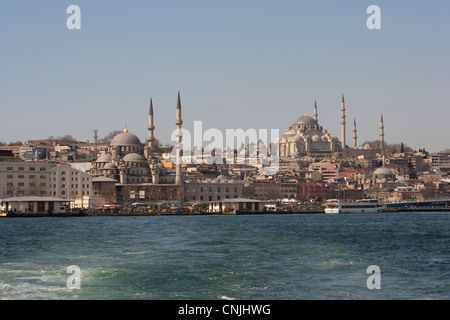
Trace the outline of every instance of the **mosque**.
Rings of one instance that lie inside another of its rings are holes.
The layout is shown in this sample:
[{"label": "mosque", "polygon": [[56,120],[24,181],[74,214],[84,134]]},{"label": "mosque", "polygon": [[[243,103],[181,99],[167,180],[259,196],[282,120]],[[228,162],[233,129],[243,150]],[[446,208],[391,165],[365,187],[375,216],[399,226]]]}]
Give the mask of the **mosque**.
[{"label": "mosque", "polygon": [[318,119],[317,104],[315,101],[314,110],[314,117],[311,117],[306,114],[298,119],[287,129],[279,140],[279,156],[283,159],[295,159],[303,157],[322,158],[330,158],[336,155],[350,155],[357,146],[357,139],[356,120],[354,120],[353,127],[353,148],[349,148],[346,144],[346,125],[345,102],[344,95],[342,95],[341,114],[341,141],[337,137],[332,135],[324,127],[319,124]]},{"label": "mosque", "polygon": [[[148,123],[148,136],[145,144],[141,143],[140,139],[128,130],[126,124],[124,131],[115,136],[108,147],[107,151],[97,158],[89,172],[89,174],[95,177],[104,177],[116,180],[123,184],[140,184],[144,183],[161,184],[182,184],[181,167],[181,163],[177,164],[175,172],[172,168],[167,168],[161,163],[154,133],[155,128],[154,124],[153,103],[151,97],[150,102]],[[180,92],[178,92],[176,123],[177,129],[181,129],[182,122],[181,117],[181,105]],[[181,143],[181,136],[180,136],[175,147]]]}]

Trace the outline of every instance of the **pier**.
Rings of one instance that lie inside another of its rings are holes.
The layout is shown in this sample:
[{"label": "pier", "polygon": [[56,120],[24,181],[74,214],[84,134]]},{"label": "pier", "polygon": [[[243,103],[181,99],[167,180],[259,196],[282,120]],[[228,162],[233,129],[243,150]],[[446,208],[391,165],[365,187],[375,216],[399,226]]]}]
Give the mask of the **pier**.
[{"label": "pier", "polygon": [[434,199],[413,200],[409,200],[390,202],[384,202],[385,208],[385,212],[415,211],[450,211],[450,198],[432,198]]}]

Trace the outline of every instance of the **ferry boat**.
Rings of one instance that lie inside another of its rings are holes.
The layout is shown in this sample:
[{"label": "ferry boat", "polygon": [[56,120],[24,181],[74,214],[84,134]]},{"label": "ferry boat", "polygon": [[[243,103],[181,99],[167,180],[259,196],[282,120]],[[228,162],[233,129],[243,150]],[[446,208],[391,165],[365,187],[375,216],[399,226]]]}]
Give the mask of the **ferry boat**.
[{"label": "ferry boat", "polygon": [[326,200],[325,207],[325,214],[352,213],[368,213],[383,212],[384,206],[376,199],[362,199],[351,202],[341,201],[336,199]]}]

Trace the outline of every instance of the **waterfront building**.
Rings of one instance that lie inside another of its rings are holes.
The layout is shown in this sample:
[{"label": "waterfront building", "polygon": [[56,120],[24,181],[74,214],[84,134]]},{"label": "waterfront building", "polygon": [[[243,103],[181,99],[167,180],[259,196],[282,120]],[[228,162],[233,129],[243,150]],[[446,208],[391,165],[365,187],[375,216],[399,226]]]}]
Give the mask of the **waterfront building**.
[{"label": "waterfront building", "polygon": [[233,199],[227,199],[215,201],[211,201],[209,204],[209,211],[212,212],[235,213],[251,213],[264,212],[264,206],[270,202],[266,201],[258,200],[253,199],[239,198]]},{"label": "waterfront building", "polygon": [[59,198],[51,197],[27,196],[23,197],[15,197],[7,198],[2,200],[2,206],[4,206],[6,212],[31,214],[54,214],[65,213],[67,209],[67,200]]},{"label": "waterfront building", "polygon": [[118,202],[129,206],[135,202],[145,203],[149,205],[165,202],[178,202],[205,203],[209,201],[213,201],[226,199],[239,198],[243,196],[244,192],[244,187],[247,181],[237,181],[219,177],[220,178],[212,180],[186,181],[183,185],[171,184],[153,184],[149,183],[137,184],[116,184]]},{"label": "waterfront building", "polygon": [[101,176],[99,177],[92,177],[92,198],[95,203],[96,207],[105,205],[106,204],[117,203],[117,198],[116,185],[120,181],[107,177]]},{"label": "waterfront building", "polygon": [[69,165],[63,164],[50,169],[50,196],[65,199],[71,201],[71,208],[88,208],[94,205],[92,198],[92,177],[88,174],[82,171],[76,169]]},{"label": "waterfront building", "polygon": [[35,196],[50,196],[50,169],[54,167],[55,164],[43,162],[26,162],[19,159],[11,157],[3,158],[0,157],[0,199],[12,197]]},{"label": "waterfront building", "polygon": [[322,200],[324,196],[325,192],[325,187],[323,183],[319,182],[299,182],[297,185],[297,199],[307,199]]}]

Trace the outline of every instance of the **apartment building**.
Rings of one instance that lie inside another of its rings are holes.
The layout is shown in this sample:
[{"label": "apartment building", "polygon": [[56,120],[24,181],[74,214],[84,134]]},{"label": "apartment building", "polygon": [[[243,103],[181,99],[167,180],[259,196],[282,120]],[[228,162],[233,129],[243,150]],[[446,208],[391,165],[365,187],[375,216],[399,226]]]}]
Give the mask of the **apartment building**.
[{"label": "apartment building", "polygon": [[26,162],[16,158],[2,158],[0,161],[0,198],[2,199],[11,197],[30,196],[50,196],[50,170],[56,165],[51,163],[35,162]]},{"label": "apartment building", "polygon": [[91,205],[90,201],[92,193],[92,179],[90,175],[80,170],[78,170],[69,165],[63,164],[50,169],[50,196],[70,200],[72,203],[72,207],[87,207]]}]

